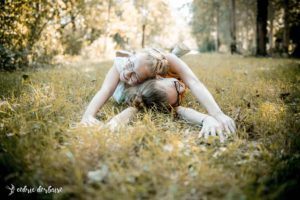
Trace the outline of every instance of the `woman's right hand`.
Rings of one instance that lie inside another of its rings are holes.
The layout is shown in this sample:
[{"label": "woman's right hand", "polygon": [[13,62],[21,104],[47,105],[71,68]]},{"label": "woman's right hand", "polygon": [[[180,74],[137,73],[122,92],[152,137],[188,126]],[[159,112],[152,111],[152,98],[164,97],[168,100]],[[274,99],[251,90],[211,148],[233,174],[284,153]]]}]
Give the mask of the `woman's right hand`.
[{"label": "woman's right hand", "polygon": [[207,140],[209,135],[214,136],[219,135],[220,139],[220,141],[222,144],[225,140],[224,133],[223,135],[223,130],[221,125],[216,119],[211,116],[207,116],[203,121],[203,123],[201,131],[200,131],[198,136],[199,138],[203,136],[203,134],[206,140]]},{"label": "woman's right hand", "polygon": [[87,117],[83,117],[80,123],[81,124],[87,126],[99,125],[103,125],[103,123],[94,117],[92,116],[85,116]]}]

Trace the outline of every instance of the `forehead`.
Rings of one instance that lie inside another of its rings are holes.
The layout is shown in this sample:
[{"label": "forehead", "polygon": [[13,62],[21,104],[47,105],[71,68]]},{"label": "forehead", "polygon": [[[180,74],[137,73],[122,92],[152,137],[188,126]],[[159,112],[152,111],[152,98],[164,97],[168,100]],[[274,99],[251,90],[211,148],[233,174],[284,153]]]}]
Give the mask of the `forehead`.
[{"label": "forehead", "polygon": [[133,69],[135,73],[140,77],[138,78],[145,79],[151,77],[152,75],[150,68],[148,67],[145,59],[147,58],[145,56],[141,54],[138,54],[133,57],[134,67],[134,69]]},{"label": "forehead", "polygon": [[168,101],[171,105],[176,103],[177,97],[177,93],[175,87],[174,82],[172,78],[160,78],[162,79],[158,79],[156,83],[157,83],[157,87],[165,91],[166,92]]}]

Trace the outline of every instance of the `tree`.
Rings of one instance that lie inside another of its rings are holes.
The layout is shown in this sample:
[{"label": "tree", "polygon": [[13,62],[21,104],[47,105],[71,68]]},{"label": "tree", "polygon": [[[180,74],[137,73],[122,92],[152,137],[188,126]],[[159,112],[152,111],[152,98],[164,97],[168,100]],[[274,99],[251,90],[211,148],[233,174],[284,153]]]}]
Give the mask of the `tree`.
[{"label": "tree", "polygon": [[[192,23],[193,33],[198,43],[198,48],[199,46],[200,51],[214,51],[218,49],[219,42],[220,38],[220,34],[219,33],[221,32],[219,28],[220,21],[217,21],[221,18],[220,13],[221,5],[221,1],[213,0],[215,1],[195,0],[192,5],[193,11],[193,18]],[[215,10],[215,6],[219,7],[217,8],[219,9]]]},{"label": "tree", "polygon": [[269,27],[268,41],[269,43],[269,52],[272,56],[273,50],[273,38],[274,24],[275,10],[274,12],[275,7],[274,9],[274,4],[271,0],[269,3],[268,10]]},{"label": "tree", "polygon": [[37,0],[31,1],[21,0],[19,1],[2,1],[0,5],[1,12],[0,15],[0,24],[1,28],[0,31],[0,69],[10,70],[27,66],[29,61],[29,55],[33,55],[33,48],[36,43],[40,38],[44,29],[47,25],[49,21],[53,19],[57,13],[57,4],[52,1],[41,1]]},{"label": "tree", "polygon": [[266,56],[267,54],[266,50],[267,36],[267,26],[268,8],[268,0],[257,0],[257,40],[257,50],[256,55],[261,56]]},{"label": "tree", "polygon": [[219,0],[214,0],[215,14],[214,13],[216,20],[215,26],[216,28],[216,32],[215,43],[215,47],[216,51],[218,51],[220,47],[220,4]]},{"label": "tree", "polygon": [[235,18],[236,14],[236,1],[234,0],[230,0],[230,28],[231,42],[230,44],[231,54],[236,53],[237,53],[236,36],[236,16]]},{"label": "tree", "polygon": [[289,0],[284,0],[283,4],[284,12],[284,23],[283,40],[283,49],[284,53],[288,54],[289,45],[290,41],[290,34],[289,29],[290,31],[289,22]]}]

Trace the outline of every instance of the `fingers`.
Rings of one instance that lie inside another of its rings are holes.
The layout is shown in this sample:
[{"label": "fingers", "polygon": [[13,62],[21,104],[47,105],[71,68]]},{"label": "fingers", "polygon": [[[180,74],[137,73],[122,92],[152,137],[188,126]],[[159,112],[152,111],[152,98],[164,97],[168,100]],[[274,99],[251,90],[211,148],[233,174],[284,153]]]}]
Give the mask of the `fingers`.
[{"label": "fingers", "polygon": [[207,140],[209,133],[209,132],[206,127],[203,127],[199,133],[198,138],[200,138],[204,136],[205,139]]},{"label": "fingers", "polygon": [[80,124],[82,124],[84,127],[98,125],[102,125],[102,122],[96,119],[91,119],[87,121],[81,121]]},{"label": "fingers", "polygon": [[232,125],[231,123],[229,126],[228,126],[231,132],[231,133],[235,133],[235,130],[233,126]]},{"label": "fingers", "polygon": [[201,129],[201,131],[199,133],[198,138],[200,138],[204,136],[204,138],[207,142],[208,141],[208,137],[211,135],[212,136],[219,136],[220,138],[220,142],[223,143],[224,143],[226,139],[225,135],[226,136],[223,132],[223,130],[221,126],[217,128],[218,129],[212,127],[210,128],[205,128],[205,127]]},{"label": "fingers", "polygon": [[236,128],[235,124],[233,120],[228,121],[227,123],[223,123],[223,127],[228,135],[233,134],[236,132]]},{"label": "fingers", "polygon": [[231,122],[231,125],[234,130],[235,133],[236,131],[236,126],[234,120],[229,121]]},{"label": "fingers", "polygon": [[209,132],[210,131],[206,131],[204,134],[204,137],[206,141],[208,140]]},{"label": "fingers", "polygon": [[223,124],[225,123],[220,124],[217,126],[206,126],[202,127],[201,131],[199,133],[198,138],[200,138],[204,136],[204,139],[207,141],[210,135],[213,136],[219,136],[220,138],[220,142],[223,143],[224,143],[228,136],[233,133],[235,132],[235,126],[234,121],[229,120],[228,123]]},{"label": "fingers", "polygon": [[92,125],[98,125],[102,123],[98,120],[94,118],[92,118],[90,122]]},{"label": "fingers", "polygon": [[199,133],[198,138],[201,138],[202,137],[204,132],[204,128],[203,127]]},{"label": "fingers", "polygon": [[216,132],[215,128],[212,127],[210,130],[210,132],[212,136],[216,136]]},{"label": "fingers", "polygon": [[221,129],[218,129],[217,132],[220,138],[220,142],[223,143],[224,143],[225,139],[225,138]]},{"label": "fingers", "polygon": [[223,127],[228,135],[232,134],[231,133],[231,131],[226,123],[225,125],[224,123]]}]

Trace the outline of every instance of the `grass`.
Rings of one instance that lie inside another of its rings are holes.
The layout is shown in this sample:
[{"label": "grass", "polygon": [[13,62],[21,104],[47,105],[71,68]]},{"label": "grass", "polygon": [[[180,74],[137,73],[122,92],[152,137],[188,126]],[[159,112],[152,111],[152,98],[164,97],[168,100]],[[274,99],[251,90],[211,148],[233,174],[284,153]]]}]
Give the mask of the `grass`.
[{"label": "grass", "polygon": [[[183,58],[210,91],[224,112],[235,119],[238,129],[237,134],[229,138],[223,145],[215,138],[211,138],[207,143],[197,137],[201,127],[187,123],[170,115],[148,111],[142,114],[129,126],[113,134],[108,129],[88,128],[74,128],[74,123],[79,122],[86,107],[99,88],[112,62],[93,63],[87,62],[70,63],[49,68],[12,72],[0,72],[0,151],[1,189],[7,197],[8,191],[4,185],[36,187],[63,187],[63,193],[39,194],[14,193],[13,197],[47,199],[202,199],[288,199],[292,195],[299,194],[300,134],[300,61],[288,59],[254,58],[228,55],[204,54],[202,55],[188,55]],[[116,104],[111,98],[99,112],[97,117],[105,122],[126,107]],[[189,91],[182,105],[206,112]]]}]

